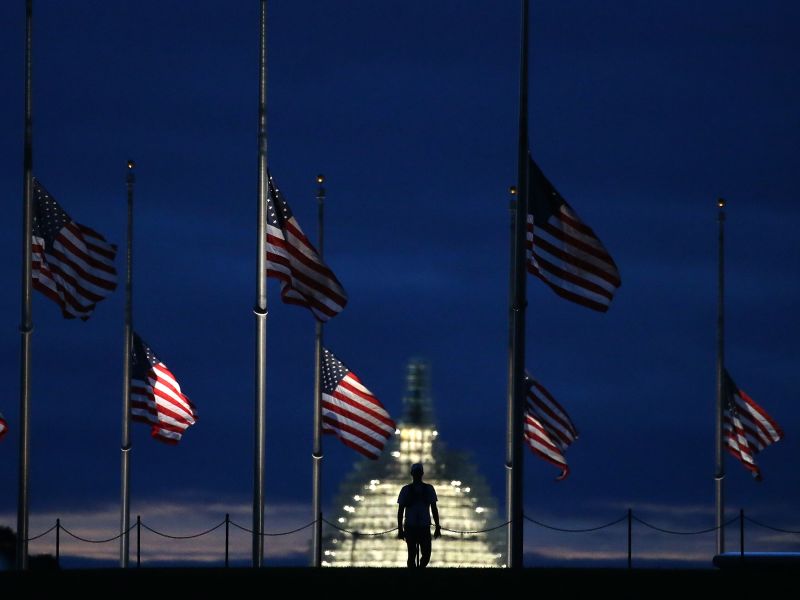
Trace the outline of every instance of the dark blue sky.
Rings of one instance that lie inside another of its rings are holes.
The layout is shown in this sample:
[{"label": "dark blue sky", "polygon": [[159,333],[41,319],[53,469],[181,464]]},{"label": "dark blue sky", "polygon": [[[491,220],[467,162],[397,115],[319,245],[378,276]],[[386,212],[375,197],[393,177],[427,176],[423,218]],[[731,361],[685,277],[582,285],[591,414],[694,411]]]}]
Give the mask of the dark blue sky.
[{"label": "dark blue sky", "polygon": [[[573,475],[557,485],[553,468],[532,457],[526,459],[526,510],[564,523],[601,521],[632,504],[679,528],[711,524],[715,339],[716,197],[727,197],[727,363],[734,378],[783,425],[787,438],[758,457],[766,479],[760,486],[729,459],[728,502],[778,524],[797,527],[800,411],[797,407],[800,285],[796,159],[800,145],[799,5],[793,2],[533,2],[531,23],[530,132],[534,156],[551,181],[598,234],[620,267],[623,284],[606,316],[567,303],[530,278],[527,338],[529,370],[568,408],[582,435],[567,453]],[[349,307],[326,328],[327,344],[398,415],[408,357],[430,360],[441,438],[452,447],[470,450],[501,502],[503,489],[508,283],[508,186],[515,183],[518,95],[519,13],[518,2],[353,2],[272,2],[269,9],[269,165],[305,232],[315,238],[315,174],[327,175],[326,258],[350,294]],[[135,324],[197,404],[201,419],[176,449],[150,441],[147,427],[134,427],[133,502],[247,503],[251,492],[256,211],[257,1],[36,1],[34,30],[34,172],[74,218],[124,244],[126,159],[136,159]],[[55,304],[37,294],[34,299],[31,496],[33,516],[112,506],[118,498],[123,296],[121,290],[102,303],[88,323],[63,321]],[[0,245],[0,375],[7,385],[0,406],[13,431],[0,445],[0,518],[11,525],[16,504],[24,1],[0,6],[0,130],[0,188],[5,206]],[[293,507],[296,522],[270,514],[266,524],[273,529],[310,520],[310,453],[313,374],[313,318],[304,310],[280,303],[277,282],[269,281],[267,503]],[[357,456],[334,440],[326,440],[326,501]]]}]

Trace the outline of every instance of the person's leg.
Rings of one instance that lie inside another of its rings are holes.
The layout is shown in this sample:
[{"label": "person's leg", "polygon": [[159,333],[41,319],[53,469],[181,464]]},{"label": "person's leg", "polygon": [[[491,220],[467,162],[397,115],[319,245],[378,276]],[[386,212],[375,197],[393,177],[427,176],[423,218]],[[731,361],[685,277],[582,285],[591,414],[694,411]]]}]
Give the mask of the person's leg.
[{"label": "person's leg", "polygon": [[426,528],[419,537],[420,556],[419,567],[423,568],[427,566],[430,560],[432,548],[431,535],[429,528]]},{"label": "person's leg", "polygon": [[407,568],[416,568],[417,543],[414,535],[406,529],[406,536],[405,540],[407,545],[407,550],[408,554],[407,561]]}]

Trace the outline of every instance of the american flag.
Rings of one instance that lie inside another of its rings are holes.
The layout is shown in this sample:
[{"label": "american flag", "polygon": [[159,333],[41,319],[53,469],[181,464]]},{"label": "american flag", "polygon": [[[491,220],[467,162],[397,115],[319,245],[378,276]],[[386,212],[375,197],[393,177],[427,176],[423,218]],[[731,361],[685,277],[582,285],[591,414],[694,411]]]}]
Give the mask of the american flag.
[{"label": "american flag", "polygon": [[321,381],[322,381],[321,399],[322,427],[324,433],[334,434],[346,445],[373,460],[378,458],[384,447],[385,442],[395,431],[396,425],[380,401],[362,384],[357,376],[351,371],[327,349],[323,348]]},{"label": "american flag", "polygon": [[5,436],[8,430],[8,425],[1,412],[0,415],[0,440]]},{"label": "american flag", "polygon": [[526,442],[534,454],[557,467],[562,468],[562,474],[556,479],[563,480],[569,475],[569,469],[564,454],[567,447],[578,438],[578,433],[570,418],[566,412],[547,390],[526,372],[526,383],[528,387],[527,403],[524,427],[524,436]]},{"label": "american flag", "polygon": [[114,264],[117,249],[115,245],[108,243],[103,236],[90,228],[75,222],[35,178],[33,184],[32,267],[32,286],[60,305],[64,317],[88,319],[98,302],[106,297],[116,288],[117,274]]},{"label": "american flag", "polygon": [[771,444],[783,438],[783,431],[774,419],[750,397],[734,383],[729,374],[725,370],[724,377],[724,398],[723,433],[728,451],[748,469],[756,480],[761,480],[761,472],[755,461],[755,454]]},{"label": "american flag", "polygon": [[601,312],[607,311],[616,290],[621,284],[620,274],[613,260],[591,228],[582,222],[574,210],[560,195],[532,159],[529,159],[529,173],[527,243],[528,271],[549,286],[556,294],[573,302]]},{"label": "american flag", "polygon": [[182,392],[177,380],[164,363],[157,358],[152,349],[134,332],[131,368],[131,418],[136,421],[152,424],[151,436],[165,443],[176,444],[181,440],[183,432],[197,420],[196,408]]},{"label": "american flag", "polygon": [[284,302],[309,308],[318,320],[324,322],[341,312],[347,303],[346,292],[334,274],[322,260],[317,251],[305,235],[294,217],[287,202],[270,177],[269,182],[269,197],[267,209],[267,275],[281,280],[281,296]]}]

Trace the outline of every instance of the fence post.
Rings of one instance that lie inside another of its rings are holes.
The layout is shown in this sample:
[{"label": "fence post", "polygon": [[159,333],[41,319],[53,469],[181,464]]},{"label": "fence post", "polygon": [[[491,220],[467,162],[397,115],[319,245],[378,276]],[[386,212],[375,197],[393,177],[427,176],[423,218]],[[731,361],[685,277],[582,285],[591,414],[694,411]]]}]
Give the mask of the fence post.
[{"label": "fence post", "polygon": [[739,517],[740,525],[740,558],[744,560],[744,511],[740,507],[740,513]]},{"label": "fence post", "polygon": [[56,543],[55,547],[56,561],[57,566],[60,568],[60,528],[61,530],[60,523],[60,518],[56,518]]},{"label": "fence post", "polygon": [[229,567],[229,530],[230,518],[229,513],[226,513],[225,518],[225,568]]},{"label": "fence post", "polygon": [[137,515],[136,528],[137,526],[137,538],[136,542],[137,548],[136,552],[137,556],[137,568],[140,568],[141,564],[141,519],[140,515]]},{"label": "fence post", "polygon": [[627,512],[627,568],[632,570],[632,510],[630,507]]}]

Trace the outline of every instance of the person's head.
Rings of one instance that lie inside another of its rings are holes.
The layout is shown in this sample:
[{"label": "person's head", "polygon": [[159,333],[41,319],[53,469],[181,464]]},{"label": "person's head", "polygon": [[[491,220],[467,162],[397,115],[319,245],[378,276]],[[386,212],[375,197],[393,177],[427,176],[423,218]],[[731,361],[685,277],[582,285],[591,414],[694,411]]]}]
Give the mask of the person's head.
[{"label": "person's head", "polygon": [[411,467],[410,472],[412,477],[414,481],[420,481],[424,473],[423,465],[420,463],[414,463]]}]

